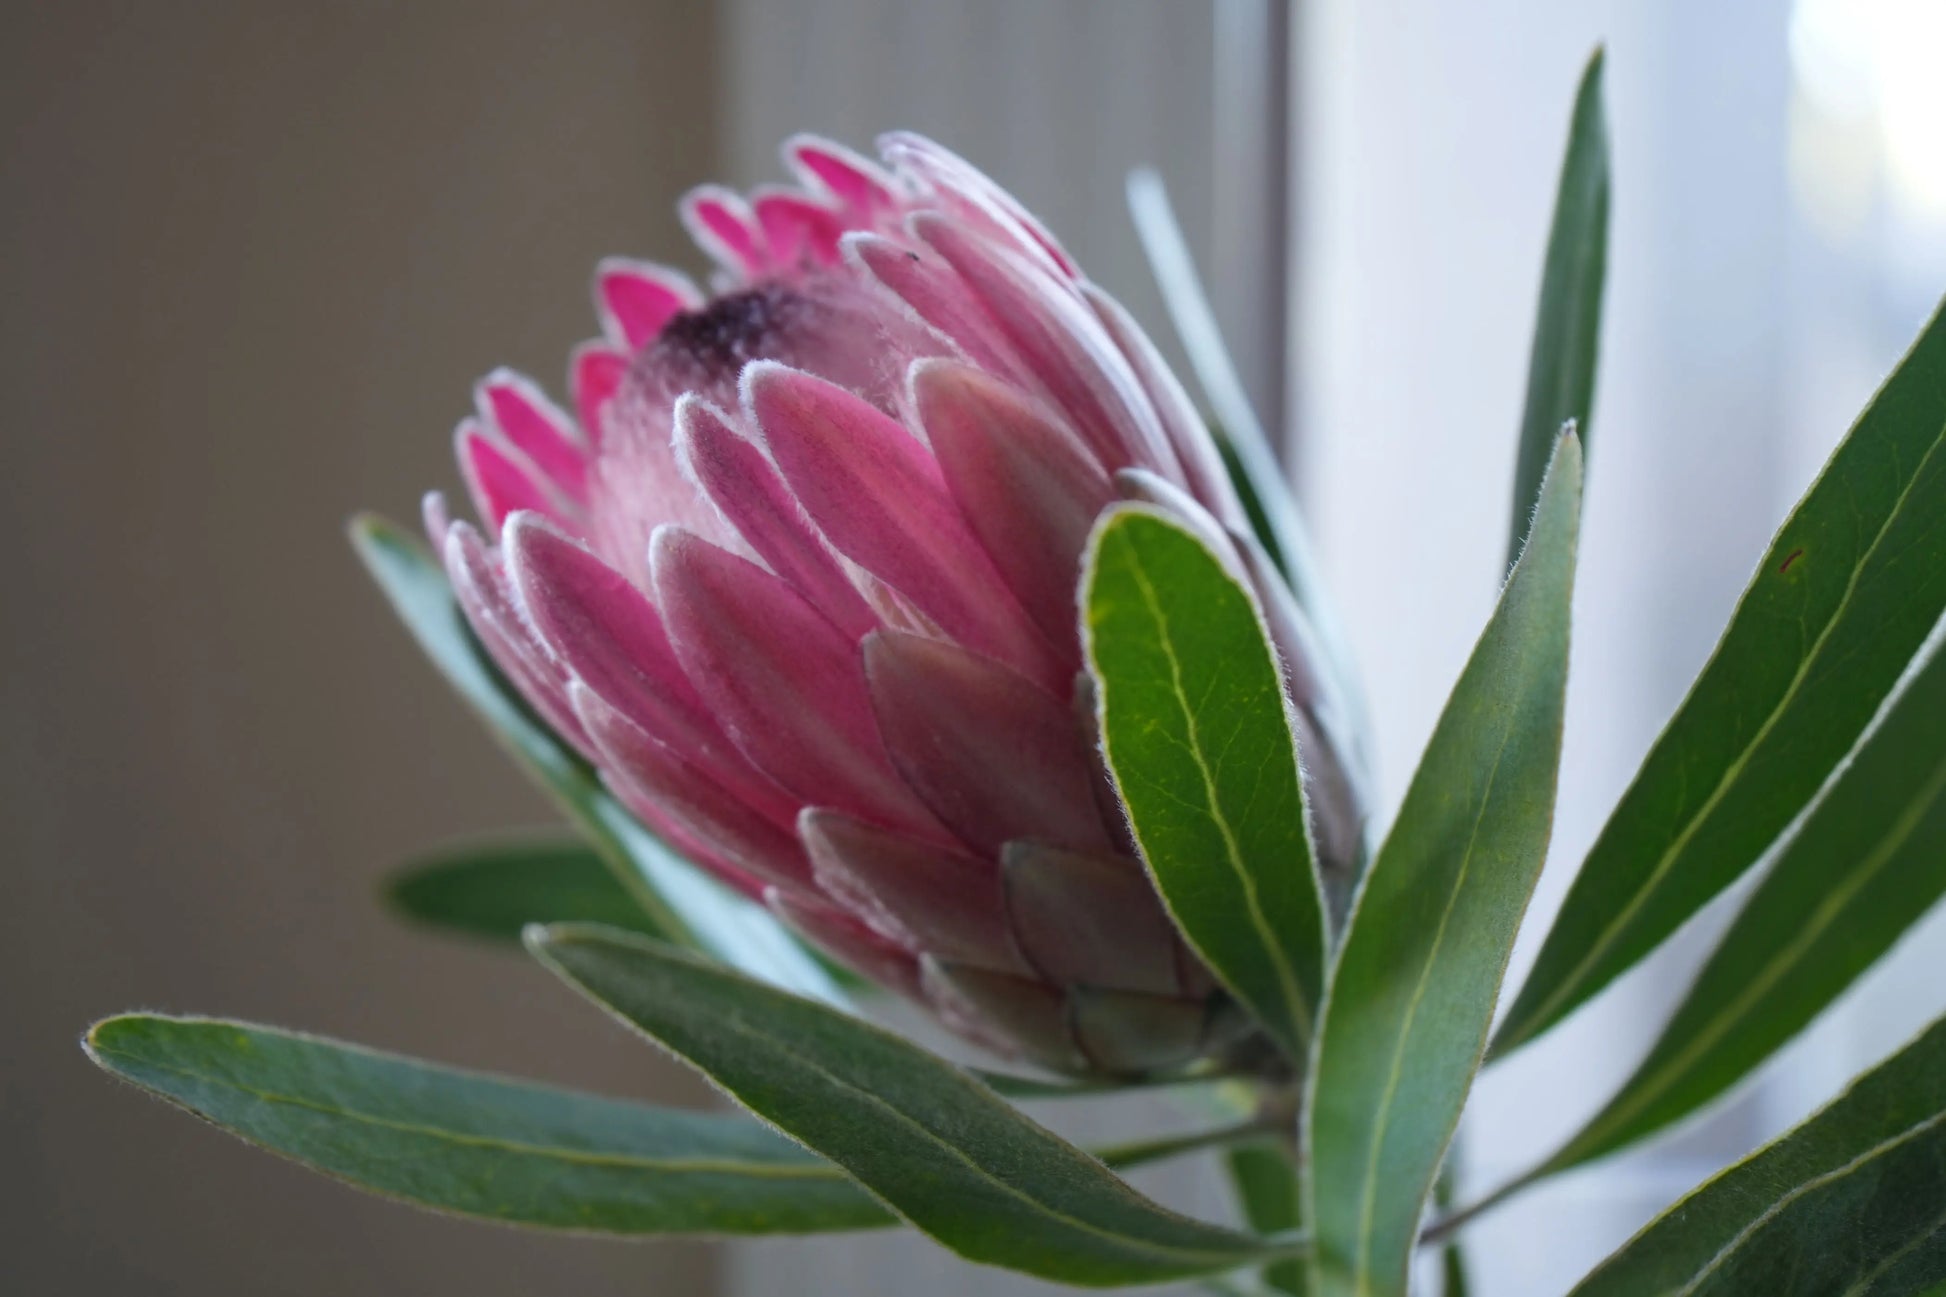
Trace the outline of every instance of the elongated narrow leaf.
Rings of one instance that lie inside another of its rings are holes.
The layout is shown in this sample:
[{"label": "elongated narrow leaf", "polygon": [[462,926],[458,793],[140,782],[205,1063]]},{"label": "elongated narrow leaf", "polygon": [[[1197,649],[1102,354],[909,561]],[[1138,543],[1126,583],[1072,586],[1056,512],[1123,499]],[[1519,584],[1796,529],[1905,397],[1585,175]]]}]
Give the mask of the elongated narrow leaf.
[{"label": "elongated narrow leaf", "polygon": [[648,831],[608,794],[585,764],[549,732],[507,688],[471,638],[443,570],[414,538],[382,519],[366,515],[354,521],[350,536],[363,561],[423,650],[521,766],[554,801],[640,903],[651,926],[667,938],[701,949],[728,963],[804,993],[836,1001],[843,995],[830,976],[766,910],[745,901],[688,863]]},{"label": "elongated narrow leaf", "polygon": [[1326,938],[1322,898],[1308,835],[1297,757],[1278,659],[1251,596],[1198,538],[1146,506],[1124,505],[1105,512],[1089,540],[1082,583],[1085,643],[1096,690],[1105,756],[1144,861],[1182,934],[1206,963],[1294,1060],[1305,1056],[1322,987]]},{"label": "elongated narrow leaf", "polygon": [[1894,1056],[1854,1082],[1837,1100],[1777,1141],[1707,1182],[1649,1225],[1575,1287],[1570,1297],[1828,1297],[1915,1297],[1946,1280],[1946,1019],[1939,1020]]},{"label": "elongated narrow leaf", "polygon": [[703,1072],[751,1111],[841,1166],[913,1224],[964,1257],[1075,1284],[1109,1286],[1220,1272],[1293,1250],[1294,1242],[1267,1243],[1175,1214],[1141,1197],[1096,1161],[1026,1118],[966,1073],[889,1033],[821,1005],[789,995],[666,945],[603,929],[559,926],[529,934],[536,954],[577,988]]},{"label": "elongated narrow leaf", "polygon": [[1946,890],[1946,653],[1936,653],[1898,695],[1881,723],[1797,831],[1721,942],[1642,1065],[1601,1112],[1544,1166],[1555,1171],[1606,1153],[1673,1123],[1723,1093],[1812,1020],[1911,927]]},{"label": "elongated narrow leaf", "polygon": [[587,921],[660,935],[632,894],[618,881],[614,871],[580,838],[533,835],[457,845],[439,850],[399,868],[386,883],[386,897],[401,914],[429,926],[517,945],[524,927],[536,922]]},{"label": "elongated narrow leaf", "polygon": [[1553,447],[1565,423],[1574,423],[1586,454],[1590,434],[1605,273],[1610,197],[1609,145],[1603,101],[1603,53],[1598,49],[1587,65],[1577,93],[1549,237],[1531,354],[1516,468],[1507,562],[1511,565],[1523,545]]},{"label": "elongated narrow leaf", "polygon": [[[1302,1218],[1297,1169],[1291,1150],[1270,1139],[1231,1150],[1226,1157],[1226,1169],[1248,1224],[1258,1234],[1271,1235],[1300,1229]],[[1295,1297],[1304,1297],[1310,1291],[1307,1267],[1300,1258],[1275,1262],[1263,1270],[1260,1278],[1265,1289]]]},{"label": "elongated narrow leaf", "polygon": [[[665,1109],[458,1070],[294,1032],[221,1020],[131,1014],[98,1023],[85,1041],[89,1056],[106,1069],[249,1141],[363,1189],[431,1208],[528,1226],[625,1234],[696,1232],[759,1234],[869,1229],[896,1225],[897,1219],[837,1166],[747,1118]],[[1244,1138],[1234,1126],[1106,1148],[1095,1153],[1109,1166],[1132,1167]]]},{"label": "elongated narrow leaf", "polygon": [[625,1234],[704,1232],[752,1234],[849,1230],[894,1224],[891,1215],[830,1163],[745,1118],[663,1109],[461,1071],[281,1030],[215,1020],[138,1015],[107,1019],[89,1032],[87,1052],[101,1066],[258,1145],[359,1187],[441,1210],[530,1226]]},{"label": "elongated narrow leaf", "polygon": [[1532,971],[1499,1032],[1494,1051],[1502,1055],[1549,1028],[1653,949],[1752,864],[1806,804],[1850,749],[1946,608],[1946,316],[1936,314],[1777,535],[1704,671],[1654,746],[1585,860]]},{"label": "elongated narrow leaf", "polygon": [[1356,903],[1328,994],[1309,1093],[1305,1212],[1316,1241],[1312,1272],[1319,1297],[1394,1297],[1406,1291],[1408,1263],[1422,1212],[1483,1051],[1497,993],[1518,924],[1539,873],[1551,826],[1560,748],[1581,483],[1579,445],[1571,433],[1561,439],[1528,543],[1434,730],[1396,820],[1374,862]]}]

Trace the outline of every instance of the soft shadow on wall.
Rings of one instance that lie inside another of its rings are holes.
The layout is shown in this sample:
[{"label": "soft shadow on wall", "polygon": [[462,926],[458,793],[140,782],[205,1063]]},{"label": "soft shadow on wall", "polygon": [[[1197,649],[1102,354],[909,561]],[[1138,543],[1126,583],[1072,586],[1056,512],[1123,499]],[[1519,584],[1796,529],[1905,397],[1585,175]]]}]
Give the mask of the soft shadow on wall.
[{"label": "soft shadow on wall", "polygon": [[7,392],[0,540],[0,815],[10,856],[0,920],[0,1126],[8,1287],[27,1292],[98,1293],[707,1293],[714,1285],[709,1249],[553,1239],[441,1219],[358,1195],[218,1136],[95,1073],[75,1045],[89,1019],[129,1007],[204,1011],[274,1021],[454,1061],[677,1102],[704,1102],[698,1083],[600,1019],[520,959],[403,932],[372,900],[387,863],[448,835],[545,820],[547,813],[423,664],[364,579],[342,538],[345,516],[366,504],[410,519],[424,485],[455,486],[447,437],[479,373],[504,360],[559,388],[568,345],[594,331],[583,286],[599,254],[657,255],[685,246],[671,211],[680,189],[712,173],[712,6],[589,0],[570,14],[545,4],[87,3],[11,7],[0,62],[5,291],[0,297],[0,390]]}]

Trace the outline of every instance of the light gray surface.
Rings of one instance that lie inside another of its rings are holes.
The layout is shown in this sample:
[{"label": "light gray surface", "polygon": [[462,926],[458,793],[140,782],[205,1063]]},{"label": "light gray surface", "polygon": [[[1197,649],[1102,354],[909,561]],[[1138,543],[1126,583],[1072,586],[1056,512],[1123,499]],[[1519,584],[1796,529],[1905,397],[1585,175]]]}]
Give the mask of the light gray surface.
[{"label": "light gray surface", "polygon": [[[1508,979],[1516,986],[1583,853],[1712,646],[1770,536],[1918,326],[1942,285],[1875,283],[1816,248],[1790,186],[1792,99],[1785,4],[1499,0],[1459,7],[1433,0],[1314,0],[1305,32],[1299,277],[1307,486],[1330,582],[1370,682],[1388,807],[1394,804],[1498,587],[1513,452],[1545,236],[1575,82],[1594,44],[1604,40],[1615,180],[1606,323],[1589,464],[1560,800],[1552,852]],[[1797,1119],[1940,1009],[1938,926],[1913,938],[1830,1022],[1723,1106],[1658,1142],[1541,1186],[1477,1226],[1478,1290],[1499,1297],[1553,1297],[1681,1190]],[[1531,1165],[1597,1109],[1655,1036],[1727,911],[1722,904],[1559,1029],[1486,1074],[1463,1129],[1470,1185],[1478,1192]]]}]

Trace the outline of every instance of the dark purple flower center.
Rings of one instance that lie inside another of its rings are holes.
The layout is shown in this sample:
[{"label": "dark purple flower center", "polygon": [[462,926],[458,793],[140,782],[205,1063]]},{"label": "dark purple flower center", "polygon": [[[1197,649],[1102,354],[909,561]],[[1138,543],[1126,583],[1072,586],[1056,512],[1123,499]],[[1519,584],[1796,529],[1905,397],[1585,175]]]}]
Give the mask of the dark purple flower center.
[{"label": "dark purple flower center", "polygon": [[637,358],[636,366],[651,372],[673,388],[706,390],[734,380],[746,362],[777,357],[786,347],[795,326],[801,325],[810,303],[792,287],[774,281],[713,298],[698,309],[676,313]]}]

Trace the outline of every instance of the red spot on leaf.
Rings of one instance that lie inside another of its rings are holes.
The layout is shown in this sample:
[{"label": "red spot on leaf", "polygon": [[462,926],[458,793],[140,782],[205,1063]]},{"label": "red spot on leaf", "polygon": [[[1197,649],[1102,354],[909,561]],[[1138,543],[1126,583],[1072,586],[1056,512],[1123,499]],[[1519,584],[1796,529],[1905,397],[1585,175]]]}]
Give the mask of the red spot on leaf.
[{"label": "red spot on leaf", "polygon": [[1786,558],[1781,565],[1779,569],[1780,574],[1786,573],[1795,561],[1804,553],[1804,549],[1801,547],[1792,551]]}]

